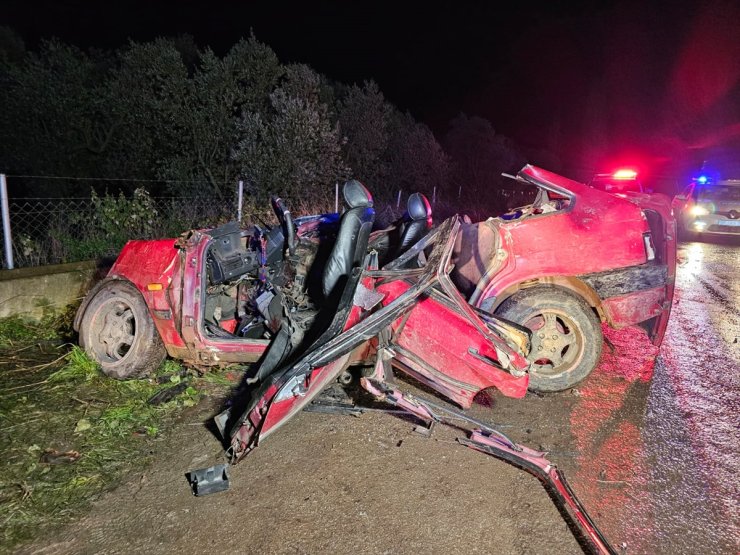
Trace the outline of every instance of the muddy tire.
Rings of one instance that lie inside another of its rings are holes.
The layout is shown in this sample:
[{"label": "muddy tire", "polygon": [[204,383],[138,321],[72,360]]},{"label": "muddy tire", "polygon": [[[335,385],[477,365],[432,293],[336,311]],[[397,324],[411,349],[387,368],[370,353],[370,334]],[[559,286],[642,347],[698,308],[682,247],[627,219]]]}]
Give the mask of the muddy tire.
[{"label": "muddy tire", "polygon": [[79,332],[80,344],[89,355],[100,364],[102,371],[108,376],[122,380],[142,377],[151,373],[157,369],[166,356],[166,350],[151,317],[144,300],[138,290],[130,282],[115,280],[107,283],[100,288],[89,303],[81,320]]},{"label": "muddy tire", "polygon": [[520,291],[504,301],[496,311],[497,315],[529,328],[532,332],[532,345],[528,359],[531,363],[529,389],[538,392],[555,392],[572,388],[588,376],[598,363],[603,345],[603,336],[599,319],[590,306],[580,297],[556,287],[537,287]]}]

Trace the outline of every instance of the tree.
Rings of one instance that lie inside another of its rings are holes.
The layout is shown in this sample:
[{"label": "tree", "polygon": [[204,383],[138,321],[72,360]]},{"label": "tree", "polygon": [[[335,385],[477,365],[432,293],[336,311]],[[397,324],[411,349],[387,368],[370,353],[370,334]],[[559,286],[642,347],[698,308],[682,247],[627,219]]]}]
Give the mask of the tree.
[{"label": "tree", "polygon": [[0,26],[0,72],[11,64],[16,64],[21,62],[26,54],[25,44],[21,36],[11,28],[6,26]]},{"label": "tree", "polygon": [[389,169],[389,180],[388,184],[394,191],[403,190],[409,193],[420,192],[432,195],[435,190],[440,194],[446,187],[449,178],[450,168],[449,159],[427,125],[416,122],[409,114],[398,114],[394,119],[386,157]]},{"label": "tree", "polygon": [[[237,42],[223,58],[208,48],[200,49],[189,35],[140,43],[134,41],[114,52],[83,51],[55,40],[44,42],[38,53],[26,52],[17,36],[0,28],[0,98],[4,108],[0,113],[0,130],[5,148],[0,153],[1,166],[6,172],[113,178],[117,181],[92,184],[100,191],[106,183],[129,193],[144,180],[151,192],[229,197],[239,177],[247,180],[256,196],[266,201],[267,192],[279,192],[297,198],[319,190],[318,198],[329,198],[335,181],[351,176],[364,180],[373,191],[392,194],[396,189],[430,191],[442,185],[448,174],[448,160],[429,129],[389,104],[375,82],[349,86],[330,81],[303,64],[282,65],[273,51],[253,36]],[[89,183],[62,189],[53,181],[56,195],[87,194]],[[37,188],[36,194],[51,193]]]},{"label": "tree", "polygon": [[180,154],[180,136],[185,125],[184,119],[188,117],[188,72],[180,53],[171,39],[160,39],[146,43],[132,42],[118,53],[118,65],[108,82],[108,94],[116,128],[114,139],[115,149],[108,159],[107,173],[141,179],[167,178],[166,161]]},{"label": "tree", "polygon": [[[114,128],[114,122],[109,108],[105,101],[104,82],[106,71],[104,60],[96,60],[76,48],[54,40],[42,42],[38,53],[28,52],[20,63],[5,63],[4,84],[0,92],[3,109],[0,113],[0,133],[3,138],[2,163],[5,171],[68,176],[88,176],[96,170],[103,154],[109,146]],[[66,194],[71,186],[63,187],[61,182],[38,184],[37,194]]]},{"label": "tree", "polygon": [[371,81],[364,83],[362,87],[355,85],[348,87],[344,95],[338,103],[337,108],[338,123],[345,140],[343,151],[345,159],[353,171],[354,176],[372,187],[386,187],[389,168],[386,156],[390,139],[390,124],[394,109],[385,99],[377,84]]},{"label": "tree", "polygon": [[261,113],[269,107],[269,95],[285,71],[270,48],[251,37],[237,43],[222,60],[208,48],[201,53],[199,63],[185,89],[183,102],[185,108],[177,114],[173,123],[176,133],[173,139],[175,149],[159,162],[159,176],[176,181],[171,183],[170,190],[185,194],[213,194],[223,197],[232,192],[241,168],[232,155],[232,148],[240,141],[239,116],[242,112]]},{"label": "tree", "polygon": [[241,138],[233,152],[234,161],[238,164],[242,174],[252,185],[254,193],[264,201],[270,193],[280,193],[296,202],[301,198],[305,200],[311,194],[310,200],[319,203],[329,201],[333,190],[332,185],[336,180],[346,178],[349,174],[349,169],[341,158],[342,143],[338,127],[332,124],[328,116],[328,107],[319,101],[321,80],[319,76],[304,66],[288,72],[284,83],[269,95],[270,107],[266,112],[251,111],[244,114],[238,125]]},{"label": "tree", "polygon": [[491,206],[486,210],[498,210],[502,208],[498,191],[509,184],[503,181],[502,172],[516,172],[526,161],[509,139],[502,135],[496,134],[489,120],[475,116],[471,117],[461,113],[450,122],[450,128],[445,137],[445,147],[453,162],[453,187],[458,188],[467,199],[471,206],[481,206],[481,202],[490,202]]}]

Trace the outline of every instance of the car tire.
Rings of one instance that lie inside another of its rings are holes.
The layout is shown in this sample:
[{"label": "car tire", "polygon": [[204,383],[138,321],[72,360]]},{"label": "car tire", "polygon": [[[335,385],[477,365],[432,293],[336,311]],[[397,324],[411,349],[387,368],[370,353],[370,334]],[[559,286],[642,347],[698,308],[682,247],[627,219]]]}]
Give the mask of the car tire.
[{"label": "car tire", "polygon": [[528,359],[532,364],[529,374],[529,389],[538,392],[554,392],[566,390],[573,387],[587,377],[598,363],[603,345],[603,336],[600,321],[593,309],[579,296],[557,287],[534,287],[519,291],[504,301],[496,311],[497,315],[528,328],[532,331],[531,349]]},{"label": "car tire", "polygon": [[166,357],[166,350],[142,296],[132,283],[121,280],[112,280],[101,287],[87,306],[81,321],[79,332],[80,345],[99,364],[106,375],[121,380],[143,377],[155,371]]}]

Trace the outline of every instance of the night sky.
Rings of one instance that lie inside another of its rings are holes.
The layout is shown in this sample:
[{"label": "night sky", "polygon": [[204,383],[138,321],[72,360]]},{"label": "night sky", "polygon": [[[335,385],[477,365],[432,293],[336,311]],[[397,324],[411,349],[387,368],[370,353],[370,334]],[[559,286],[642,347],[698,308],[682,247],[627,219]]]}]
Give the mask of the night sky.
[{"label": "night sky", "polygon": [[55,36],[82,47],[115,48],[128,39],[145,40],[189,32],[199,45],[209,45],[220,54],[251,31],[275,50],[282,62],[303,62],[334,79],[350,83],[373,78],[390,101],[428,124],[441,137],[450,119],[460,112],[487,117],[497,131],[515,139],[524,148],[550,148],[560,153],[566,167],[581,168],[633,163],[657,174],[684,172],[702,159],[740,145],[740,1],[641,2],[483,2],[331,2],[292,4],[284,2],[136,2],[124,0],[109,2],[5,0],[0,22],[18,31],[31,49],[41,37]]}]

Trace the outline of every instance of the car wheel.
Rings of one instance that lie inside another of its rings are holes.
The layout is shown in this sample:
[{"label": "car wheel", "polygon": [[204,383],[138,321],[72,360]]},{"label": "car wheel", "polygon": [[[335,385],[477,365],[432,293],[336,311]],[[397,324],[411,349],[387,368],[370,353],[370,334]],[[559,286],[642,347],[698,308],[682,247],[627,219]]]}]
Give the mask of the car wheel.
[{"label": "car wheel", "polygon": [[109,282],[99,289],[88,305],[81,321],[79,333],[81,345],[90,356],[100,364],[102,370],[106,375],[121,380],[142,377],[156,370],[165,358],[166,350],[147,308],[144,300],[138,290],[130,282],[115,280]]},{"label": "car wheel", "polygon": [[588,376],[598,363],[601,353],[603,338],[600,321],[590,306],[581,298],[562,289],[551,287],[535,287],[518,292],[503,302],[496,311],[497,315],[529,328],[532,332],[531,347],[528,359],[531,363],[529,389],[538,392],[555,392],[571,388]]}]

